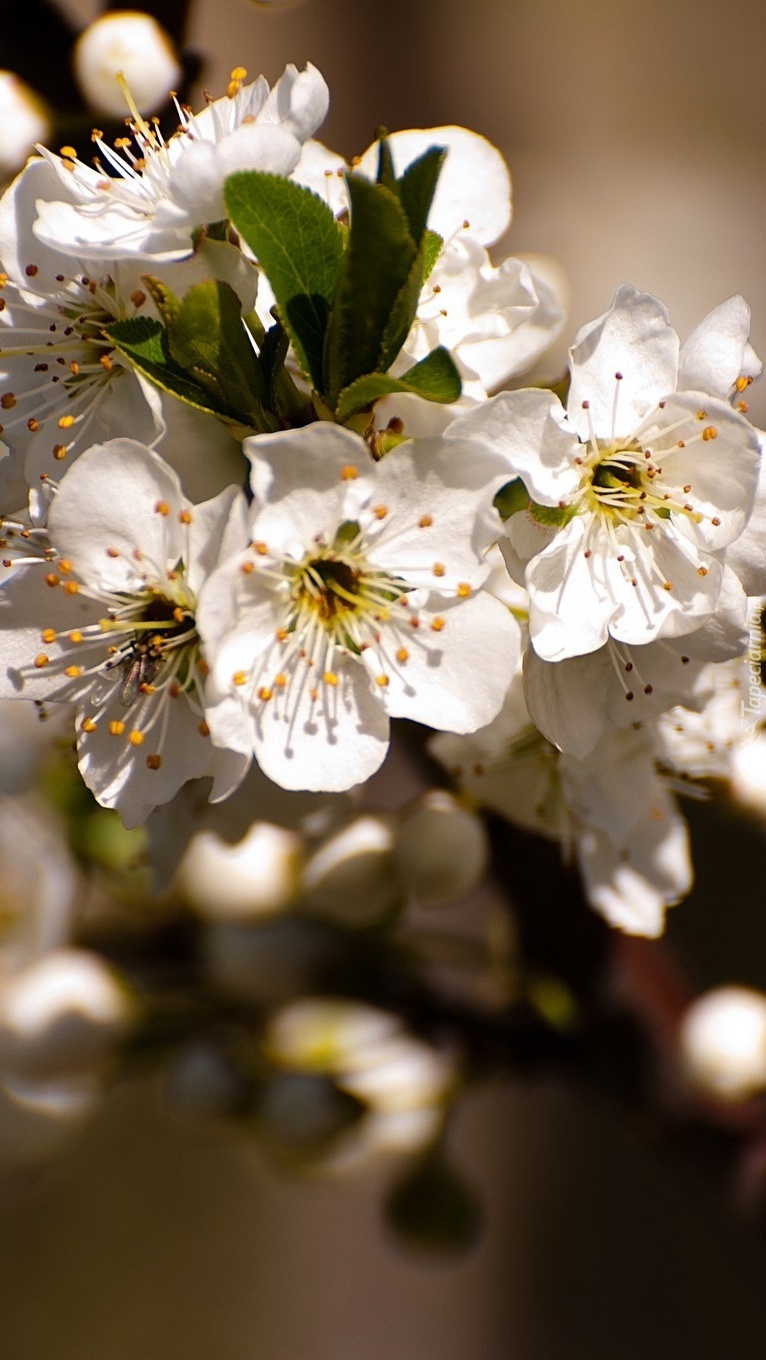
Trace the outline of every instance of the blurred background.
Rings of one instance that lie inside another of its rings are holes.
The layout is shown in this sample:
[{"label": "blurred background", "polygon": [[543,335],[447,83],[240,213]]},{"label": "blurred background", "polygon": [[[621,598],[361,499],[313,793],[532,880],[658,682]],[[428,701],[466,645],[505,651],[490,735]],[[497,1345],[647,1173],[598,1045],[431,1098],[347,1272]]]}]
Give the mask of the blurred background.
[{"label": "blurred background", "polygon": [[[149,1082],[122,1087],[57,1164],[4,1187],[0,1236],[0,1352],[5,1360],[297,1360],[703,1360],[761,1360],[766,1332],[764,1253],[755,1236],[731,1235],[704,1175],[704,1148],[692,1173],[666,1157],[607,1100],[583,1094],[551,1079],[482,1086],[460,1103],[448,1146],[485,1203],[485,1223],[478,1245],[460,1260],[411,1255],[388,1234],[379,1207],[386,1174],[298,1180],[274,1169],[249,1142],[189,1129],[159,1114]],[[347,156],[364,150],[377,129],[461,123],[483,133],[506,154],[514,183],[514,222],[497,254],[550,254],[566,272],[572,300],[566,336],[605,309],[624,280],[663,298],[682,337],[720,300],[741,291],[752,305],[755,350],[766,354],[766,101],[766,9],[759,0],[586,0],[308,0],[292,6],[233,0],[199,0],[190,7],[184,46],[201,57],[200,87],[222,94],[233,66],[275,81],[287,62],[317,64],[330,85],[333,105],[321,139]],[[762,825],[703,809],[694,823],[698,889],[672,916],[670,943],[697,987],[736,981],[766,989]],[[58,10],[68,24],[84,25],[101,9],[89,0],[61,0]],[[30,69],[51,63],[44,27],[36,26]],[[766,393],[754,388],[750,407],[756,422],[766,423]],[[381,798],[404,793],[395,770]],[[0,14],[17,16],[18,0],[4,0]],[[564,340],[550,370],[564,367]],[[53,64],[69,60],[60,44]]]}]

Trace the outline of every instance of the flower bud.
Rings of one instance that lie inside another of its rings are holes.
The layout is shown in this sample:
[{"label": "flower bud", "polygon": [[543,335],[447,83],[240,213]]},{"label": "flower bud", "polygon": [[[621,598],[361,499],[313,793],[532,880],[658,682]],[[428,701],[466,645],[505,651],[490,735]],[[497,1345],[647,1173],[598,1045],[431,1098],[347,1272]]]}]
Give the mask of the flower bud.
[{"label": "flower bud", "polygon": [[366,1057],[401,1031],[401,1022],[395,1015],[360,1002],[333,998],[307,998],[286,1006],[272,1017],[264,1037],[264,1047],[271,1061],[292,1067],[337,1075],[363,1067]]},{"label": "flower bud", "polygon": [[0,179],[10,179],[23,165],[37,142],[48,140],[50,122],[44,103],[29,86],[12,72],[0,69]]},{"label": "flower bud", "polygon": [[395,852],[398,866],[408,890],[420,901],[426,903],[446,903],[462,899],[478,886],[487,869],[488,859],[487,835],[481,818],[463,806],[449,793],[433,789],[402,814],[397,827]]},{"label": "flower bud", "polygon": [[375,922],[398,904],[402,896],[402,890],[394,859],[392,829],[382,818],[361,815],[325,841],[306,864],[303,873],[303,907],[309,911],[315,911],[343,924],[365,926]]},{"label": "flower bud", "polygon": [[683,1019],[679,1036],[682,1057],[688,1074],[693,1083],[706,1094],[733,1100],[745,1099],[766,1087],[766,995],[744,987],[729,986],[715,989],[699,997],[688,1009]]},{"label": "flower bud", "polygon": [[731,753],[731,783],[733,796],[740,802],[762,816],[766,816],[766,733],[762,732],[752,739],[735,746]]},{"label": "flower bud", "polygon": [[193,837],[179,869],[179,884],[189,900],[206,918],[216,920],[252,920],[281,913],[292,903],[297,887],[301,839],[297,834],[264,822],[255,822],[240,843],[231,846],[212,831],[204,831]]},{"label": "flower bud", "polygon": [[97,955],[77,949],[58,949],[44,955],[18,973],[6,986],[0,996],[0,1062],[7,1071],[27,1077],[41,1078],[99,1066],[127,1031],[131,1017],[131,1003],[125,990],[115,975]]},{"label": "flower bud", "polygon": [[118,76],[122,76],[139,113],[150,113],[164,104],[170,91],[180,83],[182,71],[170,38],[151,15],[126,10],[109,12],[99,17],[83,31],[76,44],[73,57],[75,76],[84,98],[94,110],[112,117],[120,117],[128,113],[126,97]]}]

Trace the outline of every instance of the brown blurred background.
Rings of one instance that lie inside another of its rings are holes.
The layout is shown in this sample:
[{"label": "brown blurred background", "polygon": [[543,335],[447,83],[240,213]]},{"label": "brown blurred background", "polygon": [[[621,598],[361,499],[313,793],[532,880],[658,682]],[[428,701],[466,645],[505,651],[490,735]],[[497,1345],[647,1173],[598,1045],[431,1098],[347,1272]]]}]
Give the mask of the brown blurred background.
[{"label": "brown blurred background", "polygon": [[[407,1256],[386,1234],[379,1215],[381,1178],[300,1182],[272,1171],[252,1146],[190,1132],[156,1114],[151,1089],[138,1084],[115,1095],[78,1144],[49,1173],[9,1190],[0,1228],[0,1356],[5,1360],[615,1360],[760,1360],[766,1347],[763,1263],[727,1239],[696,1181],[663,1164],[609,1107],[552,1087],[482,1090],[465,1103],[453,1128],[452,1151],[485,1197],[488,1222],[480,1245],[465,1261],[435,1262]],[[766,9],[761,0],[621,0],[516,0],[388,0],[310,0],[289,11],[255,9],[245,0],[197,0],[189,40],[209,55],[204,84],[218,94],[234,64],[275,80],[286,62],[314,61],[331,84],[332,110],[322,135],[330,146],[350,155],[365,148],[380,122],[392,128],[458,122],[483,132],[506,153],[514,178],[515,218],[504,251],[550,253],[570,279],[572,330],[606,308],[617,285],[625,280],[663,297],[682,336],[719,300],[741,291],[753,306],[753,343],[766,353],[766,271],[762,246],[766,213]],[[72,0],[66,10],[87,19],[98,6]],[[766,396],[754,391],[751,410],[766,424]]]}]

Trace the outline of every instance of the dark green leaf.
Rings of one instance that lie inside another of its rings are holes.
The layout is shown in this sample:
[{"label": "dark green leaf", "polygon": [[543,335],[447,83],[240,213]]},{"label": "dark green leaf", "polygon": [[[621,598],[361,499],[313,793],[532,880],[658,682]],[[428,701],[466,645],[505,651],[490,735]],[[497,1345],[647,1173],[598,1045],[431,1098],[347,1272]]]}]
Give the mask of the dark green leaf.
[{"label": "dark green leaf", "polygon": [[327,320],[339,277],[343,253],[341,233],[331,210],[322,200],[308,190],[282,177],[263,172],[245,171],[233,175],[226,181],[225,200],[233,223],[255,254],[268,278],[278,302],[283,323],[291,338],[302,367],[320,393],[324,389],[322,359]]},{"label": "dark green leaf", "polygon": [[409,164],[397,185],[400,199],[409,223],[411,233],[416,243],[419,245],[426,230],[427,220],[439,177],[446,155],[446,148],[434,147],[430,148],[418,158]]},{"label": "dark green leaf", "polygon": [[336,411],[337,419],[342,422],[355,412],[386,395],[400,392],[415,393],[429,400],[441,403],[457,401],[461,391],[461,379],[450,354],[445,348],[439,347],[398,378],[382,373],[369,374],[358,379],[340,394]]},{"label": "dark green leaf", "polygon": [[325,341],[325,389],[330,403],[334,404],[340,392],[357,378],[382,369],[383,342],[402,289],[407,287],[417,252],[402,208],[394,193],[359,176],[347,175],[351,207],[351,224],[339,282]]},{"label": "dark green leaf", "polygon": [[379,139],[377,183],[382,184],[390,190],[397,192],[396,183],[396,175],[386,131],[382,129],[378,133]]},{"label": "dark green leaf", "polygon": [[263,375],[252,345],[242,321],[240,300],[230,285],[220,280],[209,279],[192,286],[187,292],[172,325],[168,329],[168,346],[172,359],[195,379],[232,418],[261,429],[274,428],[274,423],[266,417],[267,396]]},{"label": "dark green leaf", "polygon": [[425,249],[422,243],[414,258],[408,277],[404,282],[392,306],[387,325],[382,337],[379,357],[375,368],[384,372],[390,368],[406,340],[415,317],[424,276],[424,259]]},{"label": "dark green leaf", "polygon": [[206,391],[191,379],[172,360],[168,351],[166,332],[160,321],[146,317],[139,317],[113,323],[105,332],[117,350],[128,358],[136,368],[162,390],[199,409],[215,415],[225,414]]},{"label": "dark green leaf", "polygon": [[259,357],[264,378],[269,394],[273,391],[274,378],[283,368],[289,345],[289,339],[281,323],[277,321],[267,331],[261,345]]}]

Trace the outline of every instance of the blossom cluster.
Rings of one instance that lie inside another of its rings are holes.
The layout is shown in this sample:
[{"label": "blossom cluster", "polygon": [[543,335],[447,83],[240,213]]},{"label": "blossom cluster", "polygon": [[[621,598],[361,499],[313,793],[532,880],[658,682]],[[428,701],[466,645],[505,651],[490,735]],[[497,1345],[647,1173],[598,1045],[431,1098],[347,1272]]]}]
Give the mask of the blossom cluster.
[{"label": "blossom cluster", "polygon": [[0,355],[2,567],[0,696],[73,715],[80,773],[97,800],[134,827],[175,812],[188,781],[208,779],[210,801],[228,803],[257,767],[264,786],[249,819],[268,818],[273,789],[339,795],[366,783],[386,759],[392,718],[435,728],[429,749],[469,799],[557,842],[577,861],[592,906],[625,931],[654,935],[692,882],[686,831],[670,783],[727,774],[731,750],[755,734],[740,715],[754,672],[748,660],[756,628],[760,695],[760,597],[766,593],[762,437],[749,421],[745,392],[762,367],[749,342],[749,309],[738,296],[718,306],[682,344],[660,300],[623,285],[601,317],[579,330],[570,349],[567,405],[541,382],[539,364],[566,321],[555,272],[511,257],[496,266],[489,252],[511,222],[510,178],[501,154],[478,134],[453,126],[384,135],[350,166],[314,138],[329,106],[325,80],[313,67],[287,69],[273,89],[236,68],[225,95],[196,112],[177,104],[178,129],[168,137],[134,110],[126,135],[110,145],[96,129],[93,165],[68,146],[33,157],[0,201]]}]

